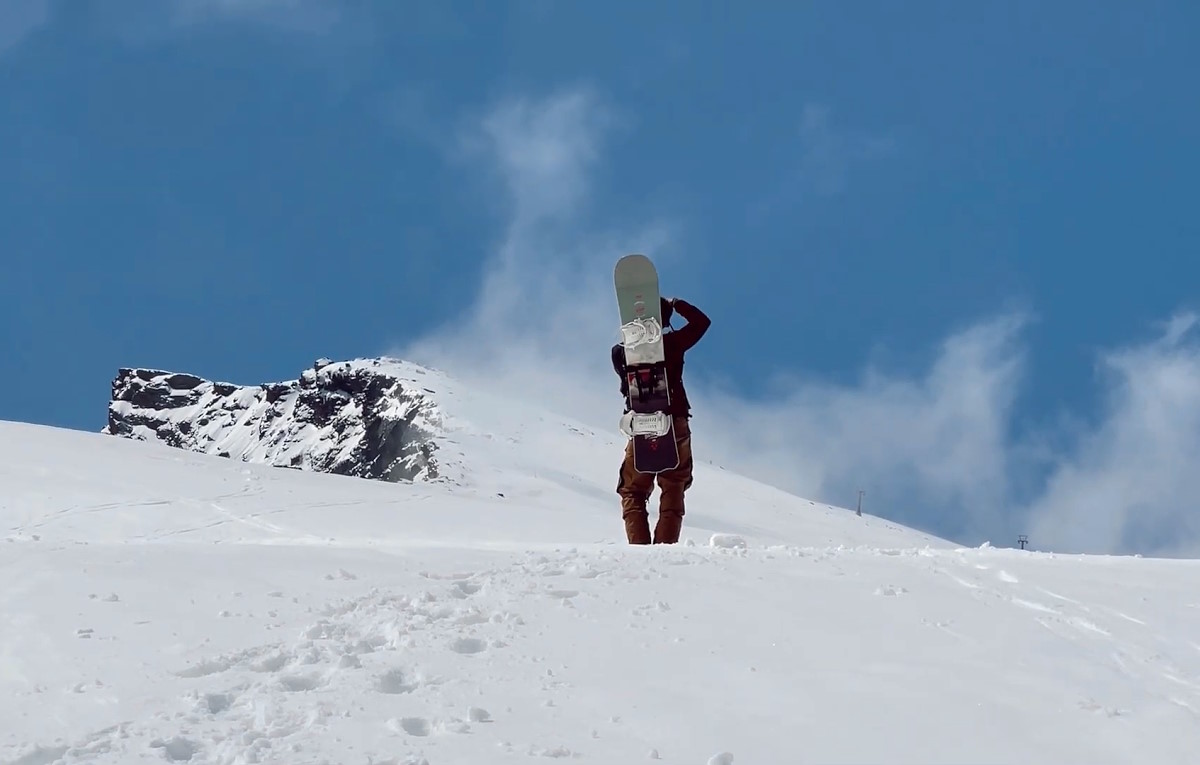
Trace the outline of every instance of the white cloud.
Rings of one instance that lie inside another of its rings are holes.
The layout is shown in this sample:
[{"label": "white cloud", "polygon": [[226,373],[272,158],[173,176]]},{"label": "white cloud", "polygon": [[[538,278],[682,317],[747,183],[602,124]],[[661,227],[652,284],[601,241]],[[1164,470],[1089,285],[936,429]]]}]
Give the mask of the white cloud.
[{"label": "white cloud", "polygon": [[1171,554],[1200,554],[1200,382],[1200,344],[1196,339],[1200,321],[1195,313],[1183,313],[1173,317],[1157,340],[1108,352],[1100,359],[1108,398],[1099,425],[1079,438],[1076,450],[1058,460],[1044,494],[1029,506],[1033,522],[1030,535],[1049,548],[1125,552],[1145,550]]},{"label": "white cloud", "polygon": [[985,322],[948,338],[930,369],[919,377],[903,380],[867,368],[857,385],[834,385],[798,376],[775,385],[779,393],[759,402],[698,387],[692,396],[710,432],[723,434],[709,446],[725,465],[804,495],[843,505],[852,504],[859,489],[867,491],[869,506],[898,519],[921,522],[947,534],[997,530],[995,521],[1008,487],[1008,424],[1024,368],[1024,356],[1018,340],[1028,318],[1017,314]]},{"label": "white cloud", "polygon": [[859,487],[868,490],[868,506],[883,514],[973,543],[984,540],[1011,546],[1018,534],[1027,533],[1035,550],[1188,555],[1200,554],[1200,447],[1200,321],[1191,313],[1174,317],[1156,340],[1102,354],[1100,382],[1106,402],[1096,424],[1018,436],[1010,428],[1027,371],[1019,332],[1027,323],[1021,315],[1003,316],[951,337],[926,375],[911,381],[868,372],[856,386],[830,386],[801,379],[792,381],[786,393],[767,402],[749,403],[726,395],[702,398],[727,463],[798,493],[851,505]]},{"label": "white cloud", "polygon": [[[1029,437],[1013,435],[1014,413],[1028,373],[1022,335],[1031,323],[1027,314],[1011,312],[951,334],[927,370],[906,378],[867,368],[854,384],[831,384],[800,374],[778,381],[770,398],[751,402],[717,383],[717,370],[689,368],[689,391],[696,409],[696,452],[802,495],[852,506],[859,488],[867,491],[867,510],[973,543],[1015,544],[1017,534],[1028,533],[1035,548],[1170,553],[1200,549],[1200,527],[1192,501],[1200,495],[1200,472],[1193,467],[1200,455],[1200,345],[1195,340],[1196,316],[1177,316],[1157,340],[1104,355],[1106,405],[1101,423],[1066,433],[1055,427]],[[603,229],[593,226],[592,184],[610,138],[623,120],[596,94],[575,89],[544,98],[506,100],[476,122],[459,145],[460,156],[483,162],[506,204],[508,224],[487,261],[481,284],[441,285],[464,309],[444,329],[394,353],[444,368],[496,390],[530,398],[601,428],[614,429],[621,402],[607,352],[617,338],[610,269],[621,253],[646,251],[668,271],[676,257],[677,230],[660,219]]]},{"label": "white cloud", "polygon": [[49,22],[50,18],[50,0],[3,0],[0,4],[0,54],[16,46],[30,33]]}]

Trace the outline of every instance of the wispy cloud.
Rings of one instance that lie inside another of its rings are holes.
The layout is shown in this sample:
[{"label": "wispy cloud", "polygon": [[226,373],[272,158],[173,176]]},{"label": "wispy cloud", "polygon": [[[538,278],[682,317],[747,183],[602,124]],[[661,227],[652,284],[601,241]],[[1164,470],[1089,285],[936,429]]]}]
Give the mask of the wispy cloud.
[{"label": "wispy cloud", "polygon": [[766,171],[773,180],[762,185],[759,194],[747,201],[747,211],[754,220],[777,215],[794,215],[797,209],[815,200],[836,197],[850,191],[856,178],[860,181],[874,170],[872,166],[895,152],[896,140],[886,132],[872,132],[847,125],[835,118],[833,110],[825,104],[810,102],[804,105],[797,121],[789,125],[789,141],[781,144],[777,153],[772,158],[774,166]]},{"label": "wispy cloud", "polygon": [[[347,5],[333,0],[115,0],[98,4],[91,12],[100,27],[127,42],[155,41],[187,29],[220,23],[245,23],[302,34],[321,34],[331,31],[347,18]],[[30,33],[51,22],[53,16],[51,0],[0,0],[0,55],[22,42]]]},{"label": "wispy cloud", "polygon": [[173,39],[182,33],[227,24],[246,25],[298,35],[302,37],[325,36],[330,32],[345,25],[352,6],[333,0],[121,0],[120,2],[98,3],[91,11],[92,21],[104,32],[128,44],[156,44]]},{"label": "wispy cloud", "polygon": [[834,128],[830,109],[824,105],[811,103],[805,105],[798,130],[802,149],[802,158],[800,170],[803,181],[818,193],[828,195],[840,193],[847,189],[850,169],[857,163],[879,157],[891,151],[893,147],[893,141],[890,137],[873,135],[861,131]]},{"label": "wispy cloud", "polygon": [[19,44],[25,37],[38,28],[48,23],[51,15],[50,0],[3,0],[0,4],[0,55]]},{"label": "wispy cloud", "polygon": [[317,32],[324,31],[335,25],[344,15],[343,4],[329,0],[165,0],[170,7],[174,24],[185,25],[218,21],[240,21],[261,23],[298,31]]},{"label": "wispy cloud", "polygon": [[[859,488],[867,490],[869,510],[970,543],[987,540],[1010,545],[1023,532],[1041,549],[1159,553],[1200,552],[1200,516],[1193,498],[1200,496],[1200,472],[1193,467],[1200,455],[1200,322],[1192,313],[1177,316],[1147,343],[1107,352],[1100,359],[1107,404],[1099,423],[1067,432],[1051,426],[1033,436],[1014,433],[1015,412],[1029,373],[1024,336],[1033,322],[1028,313],[1014,312],[982,320],[947,337],[928,368],[905,378],[867,367],[853,384],[831,384],[802,373],[777,381],[772,396],[751,402],[720,384],[713,370],[690,369],[689,390],[696,406],[697,453],[805,496],[851,505]],[[611,136],[626,123],[610,104],[588,90],[570,90],[543,98],[505,100],[476,121],[456,145],[457,158],[478,163],[505,207],[507,224],[489,257],[475,296],[463,298],[467,285],[448,291],[464,302],[462,313],[443,329],[395,352],[518,397],[526,397],[602,428],[614,428],[620,404],[607,350],[616,339],[610,269],[621,252],[646,251],[669,271],[680,231],[665,220],[630,221],[598,228],[591,187]],[[813,141],[813,157],[851,157],[844,143]],[[813,112],[809,133],[820,136],[824,119]]]}]

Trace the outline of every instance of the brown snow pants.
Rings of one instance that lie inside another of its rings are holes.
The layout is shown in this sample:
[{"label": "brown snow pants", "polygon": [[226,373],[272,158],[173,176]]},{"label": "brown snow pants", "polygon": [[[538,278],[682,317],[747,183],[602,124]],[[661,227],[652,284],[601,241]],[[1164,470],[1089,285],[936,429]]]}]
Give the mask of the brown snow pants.
[{"label": "brown snow pants", "polygon": [[[674,419],[674,434],[679,455],[679,465],[675,468],[658,474],[640,473],[634,467],[632,438],[627,444],[620,470],[617,491],[621,499],[622,514],[629,544],[672,544],[678,541],[685,512],[684,495],[693,482],[693,464],[689,418],[677,415]],[[656,481],[660,489],[658,518],[653,538],[650,531],[647,501]]]}]

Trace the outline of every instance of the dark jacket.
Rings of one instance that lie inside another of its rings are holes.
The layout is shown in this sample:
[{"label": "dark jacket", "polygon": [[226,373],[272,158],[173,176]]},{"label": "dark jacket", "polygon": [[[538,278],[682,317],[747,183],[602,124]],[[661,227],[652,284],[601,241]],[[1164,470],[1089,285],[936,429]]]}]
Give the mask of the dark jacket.
[{"label": "dark jacket", "polygon": [[[671,403],[669,414],[690,417],[690,406],[683,383],[684,354],[701,339],[711,325],[711,319],[699,309],[683,300],[677,298],[674,303],[674,312],[688,321],[684,327],[664,333],[663,340],[669,394]],[[621,381],[620,388],[625,400],[626,411],[630,409],[628,383],[625,373],[625,356],[623,344],[617,342],[612,349],[612,365]]]}]

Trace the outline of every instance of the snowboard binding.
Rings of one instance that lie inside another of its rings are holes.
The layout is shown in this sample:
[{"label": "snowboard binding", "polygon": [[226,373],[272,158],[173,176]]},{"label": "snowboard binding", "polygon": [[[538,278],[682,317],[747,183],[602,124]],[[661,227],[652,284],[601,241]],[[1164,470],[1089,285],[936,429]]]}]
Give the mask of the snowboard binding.
[{"label": "snowboard binding", "polygon": [[661,345],[663,336],[662,327],[655,316],[636,318],[620,326],[622,342],[625,349],[627,365],[656,363],[662,356]]},{"label": "snowboard binding", "polygon": [[662,336],[662,328],[656,318],[652,317],[635,319],[621,326],[622,342],[628,352],[642,345],[661,342]]},{"label": "snowboard binding", "polygon": [[629,411],[622,416],[619,425],[621,431],[628,437],[633,438],[640,436],[660,437],[667,435],[671,430],[672,423],[668,415],[664,412],[659,411],[646,413],[640,413],[633,411]]}]

